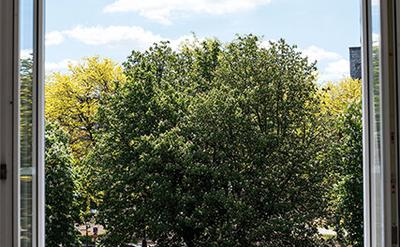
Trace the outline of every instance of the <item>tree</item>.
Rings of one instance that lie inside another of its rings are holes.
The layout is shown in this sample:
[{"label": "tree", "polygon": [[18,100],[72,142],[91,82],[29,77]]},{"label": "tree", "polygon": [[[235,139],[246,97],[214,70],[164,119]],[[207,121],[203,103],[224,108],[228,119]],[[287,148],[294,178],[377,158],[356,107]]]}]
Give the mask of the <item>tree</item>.
[{"label": "tree", "polygon": [[336,227],[338,241],[343,244],[354,246],[363,246],[363,171],[362,162],[363,158],[362,145],[362,114],[361,105],[362,89],[360,80],[346,79],[339,82],[328,84],[323,90],[323,111],[326,117],[326,125],[329,126],[330,139],[325,142],[331,147],[325,160],[326,165],[330,163],[330,180],[332,189],[331,194],[331,209],[332,217]]},{"label": "tree", "polygon": [[47,120],[51,122],[56,122],[66,131],[72,136],[70,142],[73,153],[76,159],[80,160],[84,159],[89,150],[94,147],[93,138],[93,134],[96,127],[95,117],[101,98],[108,94],[112,94],[119,85],[124,82],[125,78],[122,72],[122,68],[109,59],[101,59],[98,57],[85,58],[81,63],[75,65],[69,64],[69,72],[65,74],[59,73],[55,73],[50,76],[46,82],[46,106],[45,111]]},{"label": "tree", "polygon": [[69,141],[67,135],[62,131],[58,125],[49,123],[46,127],[46,142],[45,165],[46,177],[45,175],[46,187],[46,246],[69,246],[74,247],[80,245],[79,238],[79,233],[75,227],[75,223],[79,216],[79,211],[77,207],[77,188],[75,183],[76,175],[73,168],[72,154],[68,145]]},{"label": "tree", "polygon": [[124,65],[127,83],[104,102],[99,111],[99,131],[97,135],[95,152],[90,157],[103,168],[99,180],[105,193],[99,216],[109,231],[103,242],[106,246],[117,246],[144,238],[156,240],[158,246],[279,246],[320,246],[317,236],[317,220],[323,217],[326,190],[323,184],[326,180],[320,158],[325,150],[323,143],[324,128],[320,121],[320,103],[315,82],[316,68],[293,47],[281,40],[270,44],[270,48],[261,48],[258,37],[250,35],[235,40],[223,46],[220,42],[211,40],[182,47],[180,51],[174,51],[164,43],[158,44],[144,52],[133,52]]},{"label": "tree", "polygon": [[341,115],[347,110],[349,106],[361,100],[362,94],[362,90],[361,81],[349,78],[333,83],[331,82],[324,85],[321,91],[322,97],[322,111],[327,114],[333,119],[337,119],[337,117]]},{"label": "tree", "polygon": [[362,120],[361,100],[349,106],[341,120],[341,130],[343,137],[340,143],[342,144],[340,151],[342,158],[338,165],[340,168],[341,178],[335,189],[338,197],[337,200],[337,211],[340,216],[340,224],[347,234],[345,239],[347,243],[355,247],[359,247],[363,246],[363,167],[362,130]]},{"label": "tree", "polygon": [[85,58],[80,64],[69,65],[69,72],[65,74],[59,73],[55,73],[51,75],[46,83],[46,99],[45,116],[48,121],[55,123],[70,135],[69,143],[74,157],[74,165],[77,170],[79,176],[76,178],[79,182],[81,209],[83,219],[89,214],[90,208],[97,207],[100,192],[95,187],[93,183],[96,166],[89,165],[86,158],[88,153],[94,146],[94,140],[93,135],[97,127],[95,117],[97,113],[100,102],[105,95],[112,94],[125,81],[125,77],[120,66],[109,59],[101,59],[98,57]]}]

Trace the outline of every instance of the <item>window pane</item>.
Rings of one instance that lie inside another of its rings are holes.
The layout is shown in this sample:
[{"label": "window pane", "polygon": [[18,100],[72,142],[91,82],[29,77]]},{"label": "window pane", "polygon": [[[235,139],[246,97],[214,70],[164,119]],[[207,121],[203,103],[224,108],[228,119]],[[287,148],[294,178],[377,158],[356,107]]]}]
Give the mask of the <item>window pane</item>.
[{"label": "window pane", "polygon": [[371,165],[371,207],[372,237],[372,246],[383,246],[383,213],[383,168],[381,158],[381,151],[382,149],[381,138],[382,129],[381,124],[382,112],[381,81],[381,64],[380,51],[381,47],[380,34],[380,5],[379,1],[372,1],[372,61],[372,71],[373,77],[372,84],[370,88],[371,102],[371,121],[372,132],[371,141],[372,145],[371,156],[372,160]]},{"label": "window pane", "polygon": [[34,218],[35,178],[35,173],[33,151],[33,64],[33,50],[34,44],[33,40],[34,26],[34,0],[22,0],[20,3],[20,68],[19,76],[20,94],[20,177],[21,202],[20,203],[21,209],[20,213],[21,217],[20,228],[21,240],[21,246],[26,247],[33,246],[33,241],[34,231],[33,227],[35,222]]}]

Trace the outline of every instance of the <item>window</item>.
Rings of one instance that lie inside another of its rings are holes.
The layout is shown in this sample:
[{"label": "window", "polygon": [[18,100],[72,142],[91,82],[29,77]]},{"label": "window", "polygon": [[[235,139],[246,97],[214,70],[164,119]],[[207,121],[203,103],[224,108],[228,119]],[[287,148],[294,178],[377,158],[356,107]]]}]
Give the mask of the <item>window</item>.
[{"label": "window", "polygon": [[[301,242],[308,246],[319,246],[324,243],[360,246],[363,238],[361,80],[359,2],[283,1],[178,1],[168,4],[158,0],[145,5],[135,1],[77,2],[80,11],[70,7],[73,2],[63,3],[48,0],[47,5],[47,53],[46,110],[48,147],[47,174],[48,217],[57,214],[57,221],[48,221],[50,246],[80,241],[89,244],[102,243],[110,246],[143,243],[171,246],[214,246],[296,245]],[[71,232],[69,239],[60,239],[62,231]],[[69,207],[56,209],[62,200]],[[62,229],[53,230],[55,225],[63,225]],[[64,150],[55,153],[56,147]]]},{"label": "window", "polygon": [[[47,1],[47,33],[44,34],[44,6],[41,0],[5,0],[0,3],[0,65],[1,92],[0,99],[0,190],[3,196],[0,205],[0,246],[45,246],[96,244],[115,245],[197,246],[330,245],[375,246],[398,245],[398,176],[397,35],[398,7],[395,1],[362,0],[363,39],[363,74],[360,70],[359,13],[358,1],[325,2],[304,0],[298,1],[177,1],[167,4],[157,0],[146,3],[125,0],[79,1],[80,9],[71,9],[72,2]],[[43,70],[44,35],[47,42],[46,77]],[[361,79],[363,83],[363,105],[361,102]],[[48,199],[44,202],[44,183]],[[44,93],[48,101],[44,110]]]}]

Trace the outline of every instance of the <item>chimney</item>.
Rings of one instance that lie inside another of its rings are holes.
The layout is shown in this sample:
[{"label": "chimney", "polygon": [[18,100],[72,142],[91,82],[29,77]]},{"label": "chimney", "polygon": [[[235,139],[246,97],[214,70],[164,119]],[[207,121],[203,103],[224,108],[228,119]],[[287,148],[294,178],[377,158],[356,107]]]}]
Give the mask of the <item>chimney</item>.
[{"label": "chimney", "polygon": [[349,48],[350,64],[350,74],[352,79],[362,79],[361,54],[361,47],[351,47]]}]

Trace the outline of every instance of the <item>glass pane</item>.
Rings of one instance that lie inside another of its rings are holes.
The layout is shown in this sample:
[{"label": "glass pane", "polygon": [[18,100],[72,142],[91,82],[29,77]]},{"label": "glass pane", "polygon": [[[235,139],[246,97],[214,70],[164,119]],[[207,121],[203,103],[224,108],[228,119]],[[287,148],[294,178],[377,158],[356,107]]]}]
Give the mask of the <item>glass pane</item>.
[{"label": "glass pane", "polygon": [[21,218],[20,226],[21,242],[21,246],[26,247],[33,246],[33,239],[34,213],[35,176],[33,160],[33,100],[33,51],[34,43],[33,39],[34,27],[34,0],[21,0],[20,5],[20,73],[19,77],[20,81],[20,154],[20,165],[21,212],[20,210]]},{"label": "glass pane", "polygon": [[371,88],[372,92],[370,92],[372,105],[371,106],[371,124],[372,132],[371,141],[372,145],[371,156],[372,160],[371,171],[371,205],[372,239],[372,246],[383,246],[383,211],[383,168],[381,158],[381,152],[382,148],[381,139],[382,128],[381,125],[382,111],[381,98],[382,100],[381,91],[381,63],[380,52],[381,46],[380,35],[381,37],[380,28],[380,5],[379,1],[372,1],[372,66],[373,66],[372,70],[373,78]]}]

